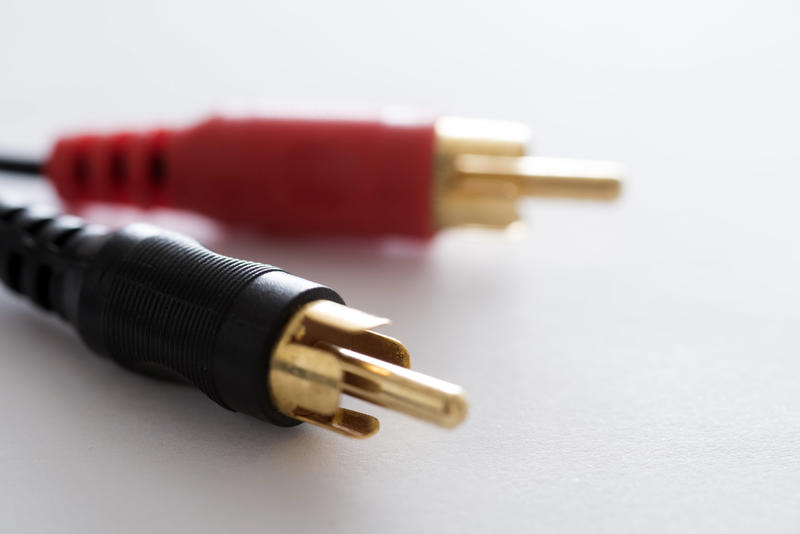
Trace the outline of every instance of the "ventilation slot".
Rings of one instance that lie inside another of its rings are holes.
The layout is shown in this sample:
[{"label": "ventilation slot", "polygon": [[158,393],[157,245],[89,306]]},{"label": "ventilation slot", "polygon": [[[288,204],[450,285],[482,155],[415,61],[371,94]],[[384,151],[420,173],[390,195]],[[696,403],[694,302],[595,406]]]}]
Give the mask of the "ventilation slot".
[{"label": "ventilation slot", "polygon": [[89,172],[89,162],[85,153],[80,153],[76,155],[73,168],[74,180],[76,186],[80,188],[84,188],[88,182]]},{"label": "ventilation slot", "polygon": [[46,265],[41,265],[36,270],[34,294],[33,296],[36,303],[43,308],[47,310],[52,310],[52,301],[50,293],[50,289],[53,275],[52,269]]},{"label": "ventilation slot", "polygon": [[149,170],[150,183],[155,190],[161,189],[165,180],[166,166],[163,154],[161,151],[157,150],[152,153],[150,161]]},{"label": "ventilation slot", "polygon": [[7,262],[7,279],[6,281],[8,286],[13,290],[17,292],[21,292],[22,257],[18,252],[11,252],[8,257]]},{"label": "ventilation slot", "polygon": [[24,230],[30,238],[35,238],[39,232],[45,226],[53,220],[52,218],[44,218],[35,220],[25,225]]},{"label": "ventilation slot", "polygon": [[77,227],[76,228],[72,228],[62,231],[52,238],[51,242],[56,250],[63,248],[70,240],[73,237],[82,229]]},{"label": "ventilation slot", "polygon": [[118,189],[121,189],[125,183],[127,175],[127,168],[126,161],[121,152],[118,150],[113,153],[111,160],[111,177],[114,184]]}]

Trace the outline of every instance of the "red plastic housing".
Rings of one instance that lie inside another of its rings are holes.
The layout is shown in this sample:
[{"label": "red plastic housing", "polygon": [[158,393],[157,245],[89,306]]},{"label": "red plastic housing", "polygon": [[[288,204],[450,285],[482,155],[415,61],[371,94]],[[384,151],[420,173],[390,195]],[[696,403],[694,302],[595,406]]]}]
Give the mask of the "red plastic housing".
[{"label": "red plastic housing", "polygon": [[66,137],[57,143],[46,168],[61,198],[69,204],[100,201],[132,204],[144,207],[160,206],[194,211],[228,223],[250,226],[274,234],[332,234],[366,236],[393,234],[428,237],[434,232],[432,205],[432,177],[434,141],[433,121],[411,124],[398,124],[379,121],[262,118],[246,119],[213,118],[188,129]]}]

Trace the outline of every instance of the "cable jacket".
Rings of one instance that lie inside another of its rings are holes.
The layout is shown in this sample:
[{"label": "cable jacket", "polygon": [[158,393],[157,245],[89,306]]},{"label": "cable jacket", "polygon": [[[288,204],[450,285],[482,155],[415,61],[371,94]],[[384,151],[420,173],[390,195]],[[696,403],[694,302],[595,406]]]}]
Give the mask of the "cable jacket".
[{"label": "cable jacket", "polygon": [[18,174],[30,175],[34,176],[43,174],[43,163],[37,160],[20,157],[11,157],[3,155],[0,155],[0,171]]}]

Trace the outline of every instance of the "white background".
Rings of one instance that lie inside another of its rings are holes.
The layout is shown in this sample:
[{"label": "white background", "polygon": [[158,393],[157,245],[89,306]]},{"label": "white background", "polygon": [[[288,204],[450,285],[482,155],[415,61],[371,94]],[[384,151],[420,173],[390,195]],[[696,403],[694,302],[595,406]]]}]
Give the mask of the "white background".
[{"label": "white background", "polygon": [[[143,379],[89,353],[69,329],[3,291],[0,296],[0,529],[4,532],[668,532],[796,532],[800,526],[800,292],[799,273],[800,124],[800,6],[796,1],[550,2],[128,2],[48,2],[3,0],[0,12],[0,148],[37,153],[64,130],[183,121],[231,101],[401,104],[451,113],[520,120],[533,126],[538,154],[619,159],[631,171],[623,199],[614,204],[529,201],[524,208],[528,236],[446,232],[427,246],[335,240],[297,241],[220,234],[205,224],[183,226],[219,251],[273,263],[338,289],[352,305],[394,318],[388,332],[407,342],[417,369],[457,382],[468,389],[472,412],[462,428],[449,432],[381,411],[382,431],[370,441],[350,441],[307,425],[286,431],[223,410],[195,391]],[[48,200],[47,187],[8,178],[0,181],[2,192]]]}]

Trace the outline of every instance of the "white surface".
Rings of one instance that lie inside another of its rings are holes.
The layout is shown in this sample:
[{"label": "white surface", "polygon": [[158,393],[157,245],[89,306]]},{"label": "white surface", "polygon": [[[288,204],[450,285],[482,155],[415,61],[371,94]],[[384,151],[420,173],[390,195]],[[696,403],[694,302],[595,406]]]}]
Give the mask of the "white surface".
[{"label": "white surface", "polygon": [[[123,8],[104,2],[4,1],[0,28],[0,147],[36,150],[62,129],[185,118],[231,99],[340,100],[413,105],[455,113],[522,120],[534,126],[539,153],[620,159],[632,172],[623,200],[614,205],[531,202],[526,207],[527,239],[449,232],[425,247],[344,242],[298,242],[232,237],[208,243],[225,252],[276,263],[338,289],[353,305],[394,318],[390,333],[408,342],[416,368],[466,386],[472,410],[464,426],[450,433],[383,412],[381,433],[367,442],[349,441],[308,426],[285,431],[224,411],[195,391],[148,381],[90,354],[66,328],[4,292],[0,293],[0,532],[507,532],[540,531],[589,532],[796,532],[800,525],[800,297],[798,109],[798,2],[535,2],[272,3],[135,2]],[[42,197],[44,188],[20,189],[23,196]]]}]

